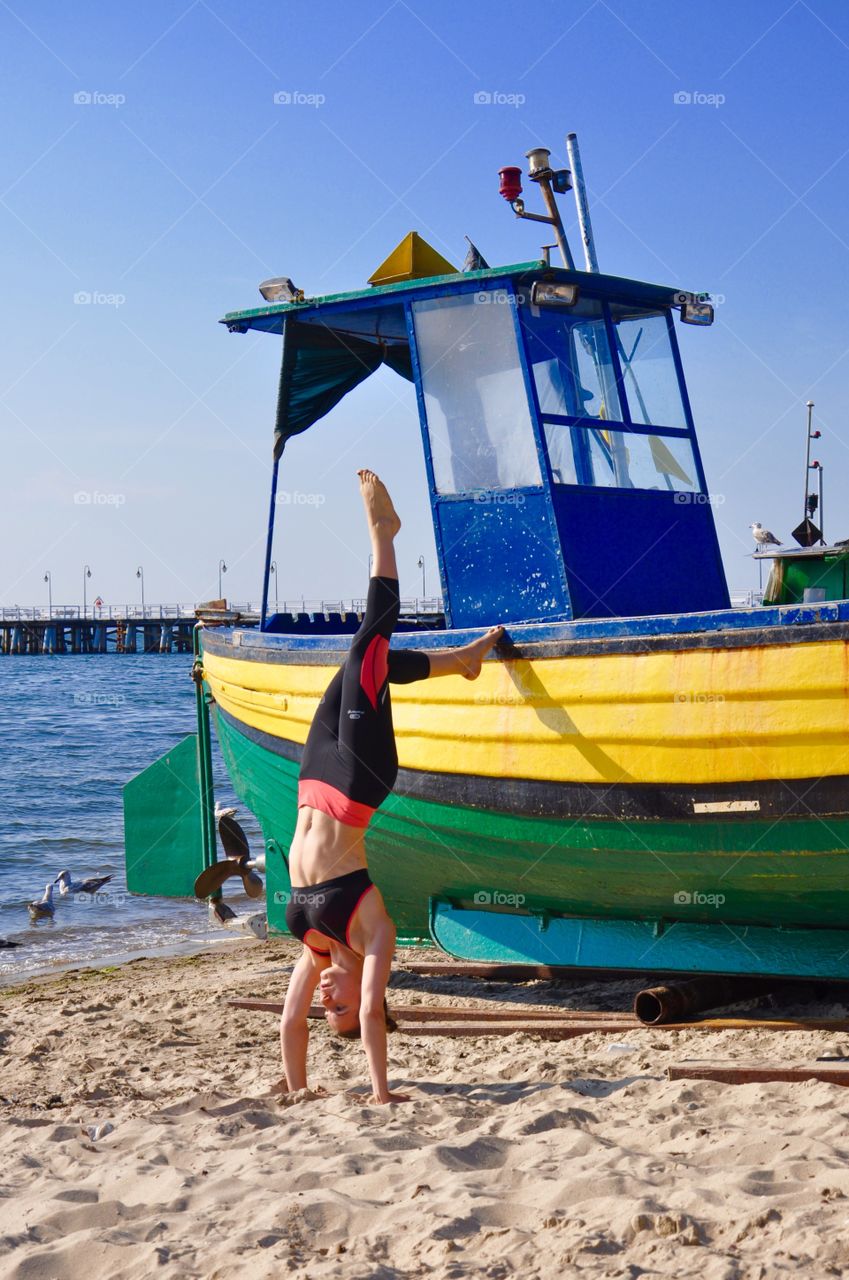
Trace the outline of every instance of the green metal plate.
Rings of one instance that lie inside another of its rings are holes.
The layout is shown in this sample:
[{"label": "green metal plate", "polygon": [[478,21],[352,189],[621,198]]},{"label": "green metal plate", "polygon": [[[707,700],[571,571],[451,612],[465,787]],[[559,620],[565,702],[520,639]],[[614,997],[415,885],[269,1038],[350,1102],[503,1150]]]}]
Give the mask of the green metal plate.
[{"label": "green metal plate", "polygon": [[132,893],[177,897],[193,897],[194,881],[204,868],[203,829],[197,739],[197,734],[190,734],[168,752],[125,785],[123,789],[127,889]]}]

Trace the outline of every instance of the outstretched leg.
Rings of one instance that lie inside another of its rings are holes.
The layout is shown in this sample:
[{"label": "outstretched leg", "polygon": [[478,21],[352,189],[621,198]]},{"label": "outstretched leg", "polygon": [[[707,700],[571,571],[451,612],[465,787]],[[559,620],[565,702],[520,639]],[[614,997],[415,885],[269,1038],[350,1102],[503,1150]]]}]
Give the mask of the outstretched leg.
[{"label": "outstretched leg", "polygon": [[400,608],[394,541],[401,524],[385,486],[371,470],[362,470],[359,474],[373,556],[373,570],[369,585],[366,611],[342,670],[338,725],[338,760],[347,783],[343,789],[350,798],[376,809],[392,788],[397,774],[397,757],[388,691],[389,663],[389,642],[398,619]]}]

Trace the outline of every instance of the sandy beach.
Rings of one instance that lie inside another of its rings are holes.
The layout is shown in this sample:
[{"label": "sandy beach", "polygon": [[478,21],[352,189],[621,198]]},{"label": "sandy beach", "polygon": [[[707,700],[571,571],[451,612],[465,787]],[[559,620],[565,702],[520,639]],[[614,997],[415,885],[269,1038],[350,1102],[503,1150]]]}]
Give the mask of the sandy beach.
[{"label": "sandy beach", "polygon": [[[465,1277],[653,1276],[719,1278],[840,1275],[849,1265],[846,1231],[849,1187],[849,1093],[828,1083],[726,1085],[666,1079],[666,1066],[687,1058],[807,1060],[846,1049],[845,1038],[828,1031],[638,1031],[549,1042],[524,1034],[502,1038],[422,1039],[398,1033],[390,1037],[390,1083],[413,1093],[414,1102],[390,1108],[366,1104],[363,1049],[313,1024],[310,1083],[328,1091],[315,1099],[263,1097],[280,1075],[275,1015],[227,1008],[231,996],[283,997],[296,946],[285,939],[215,955],[141,960],[114,969],[78,971],[2,991],[2,1198],[0,1202],[0,1275],[30,1280],[308,1276],[356,1278]],[[635,981],[570,986],[539,982],[511,986],[404,973],[403,960],[428,955],[401,951],[389,1003],[626,1009]],[[821,1003],[807,1015],[839,1016],[845,1008]]]}]

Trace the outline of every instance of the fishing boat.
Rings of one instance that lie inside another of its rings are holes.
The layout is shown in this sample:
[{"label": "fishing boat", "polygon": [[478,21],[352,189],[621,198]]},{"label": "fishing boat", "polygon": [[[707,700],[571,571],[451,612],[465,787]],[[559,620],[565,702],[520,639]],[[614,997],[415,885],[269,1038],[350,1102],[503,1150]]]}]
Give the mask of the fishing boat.
[{"label": "fishing boat", "polygon": [[[528,177],[543,197],[545,214],[526,209],[518,167],[501,170],[501,192],[517,217],[547,224],[561,255],[492,268],[474,252],[459,271],[411,232],[359,291],[307,298],[285,277],[263,284],[263,306],[229,313],[223,321],[234,334],[261,332],[282,340],[261,626],[203,625],[197,632],[198,735],[127,787],[128,881],[137,891],[185,893],[215,854],[204,716],[209,712],[235,790],[264,834],[269,927],[282,933],[289,887],[285,856],[294,829],[299,761],[314,711],[358,624],[356,615],[297,617],[268,609],[277,484],[289,450],[354,388],[384,363],[413,385],[417,402],[444,606],[439,620],[410,618],[394,643],[430,651],[463,644],[491,624],[504,623],[507,635],[474,684],[457,677],[392,688],[399,766],[397,786],[368,828],[368,864],[403,939],[429,939],[462,959],[647,971],[849,977],[849,547],[777,549],[765,604],[732,609],[676,334],[677,324],[711,324],[710,298],[679,288],[605,274],[598,269],[577,141],[569,135],[570,170],[555,170],[544,147],[528,153]],[[556,196],[574,189],[585,263],[575,266]]]}]

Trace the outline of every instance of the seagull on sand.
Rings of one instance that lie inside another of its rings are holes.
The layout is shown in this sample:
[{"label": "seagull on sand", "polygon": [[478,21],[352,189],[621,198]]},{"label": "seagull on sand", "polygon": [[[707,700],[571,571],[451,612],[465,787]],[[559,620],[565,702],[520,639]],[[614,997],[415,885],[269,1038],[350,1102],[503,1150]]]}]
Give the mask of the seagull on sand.
[{"label": "seagull on sand", "polygon": [[112,875],[87,878],[79,882],[73,882],[70,871],[66,869],[60,872],[53,884],[59,884],[60,896],[65,897],[72,893],[92,895],[96,893],[112,879]]},{"label": "seagull on sand", "polygon": [[779,546],[783,545],[781,541],[776,538],[774,534],[764,528],[758,521],[749,525],[758,550],[764,550],[771,545]]},{"label": "seagull on sand", "polygon": [[34,921],[41,919],[52,919],[55,913],[55,909],[52,901],[53,887],[53,883],[48,883],[45,887],[43,898],[38,901],[34,901],[27,904],[27,908],[31,919]]}]

